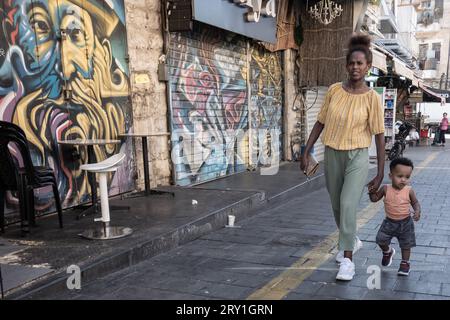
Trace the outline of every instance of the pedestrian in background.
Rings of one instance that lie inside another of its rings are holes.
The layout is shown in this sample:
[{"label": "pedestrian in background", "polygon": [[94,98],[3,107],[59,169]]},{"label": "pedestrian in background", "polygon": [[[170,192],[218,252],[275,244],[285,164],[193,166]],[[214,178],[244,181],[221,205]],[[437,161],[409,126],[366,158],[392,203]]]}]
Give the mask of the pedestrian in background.
[{"label": "pedestrian in background", "polygon": [[[390,266],[396,251],[390,246],[392,238],[396,237],[401,248],[402,258],[398,272],[399,275],[408,276],[410,271],[410,261],[411,248],[416,246],[414,221],[419,221],[421,214],[421,207],[414,191],[409,184],[412,172],[414,167],[412,161],[406,158],[396,158],[390,164],[390,171],[389,176],[392,182],[391,185],[385,185],[377,191],[369,194],[371,201],[376,202],[384,198],[385,209],[386,217],[381,225],[376,237],[376,242],[383,251],[382,261],[381,265],[386,267]],[[412,218],[410,214],[410,206],[415,210]]]},{"label": "pedestrian in background", "polygon": [[447,132],[448,128],[448,122],[447,113],[443,113],[443,117],[440,123],[440,146],[445,146],[445,133]]},{"label": "pedestrian in background", "polygon": [[366,85],[365,76],[370,68],[372,61],[372,53],[370,49],[370,37],[363,35],[354,35],[350,40],[346,59],[347,81],[330,85],[323,105],[310,135],[301,160],[301,168],[304,173],[310,161],[309,154],[323,130],[322,139],[325,149],[324,167],[327,189],[330,197],[335,220],[339,230],[338,253],[335,260],[341,264],[336,279],[341,280],[351,280],[355,273],[355,266],[353,262],[353,253],[362,247],[362,243],[356,235],[357,223],[357,209],[367,180],[369,159],[368,150],[374,134],[376,143],[378,170],[377,175],[368,184],[369,192],[375,192],[379,188],[384,176],[385,147],[384,130],[384,119],[380,96]]},{"label": "pedestrian in background", "polygon": [[409,133],[409,137],[412,142],[416,141],[416,146],[418,146],[420,142],[420,138],[419,134],[415,128],[412,128]]}]

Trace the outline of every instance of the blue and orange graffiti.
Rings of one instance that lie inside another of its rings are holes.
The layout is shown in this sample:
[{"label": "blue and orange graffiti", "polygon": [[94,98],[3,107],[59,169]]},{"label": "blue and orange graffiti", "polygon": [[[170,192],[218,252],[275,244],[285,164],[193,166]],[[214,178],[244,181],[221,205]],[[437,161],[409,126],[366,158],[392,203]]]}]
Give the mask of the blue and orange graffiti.
[{"label": "blue and orange graffiti", "polygon": [[[114,139],[120,133],[128,130],[131,125],[131,112],[129,102],[128,70],[125,61],[126,54],[124,5],[122,0],[4,0],[0,8],[2,19],[0,45],[3,55],[0,59],[0,119],[18,124],[26,132],[35,165],[47,165],[54,168],[59,182],[59,191],[66,207],[89,199],[90,189],[85,175],[79,168],[80,161],[76,161],[56,141],[64,139]],[[122,144],[95,148],[96,160],[101,160],[117,152],[122,148],[131,148],[127,142]],[[122,189],[128,188],[132,181],[130,172],[123,171],[114,177],[112,183],[117,186],[119,177]],[[49,209],[51,197],[44,192],[39,194],[41,209]],[[82,157],[81,161],[85,161],[85,153],[81,149]]]}]

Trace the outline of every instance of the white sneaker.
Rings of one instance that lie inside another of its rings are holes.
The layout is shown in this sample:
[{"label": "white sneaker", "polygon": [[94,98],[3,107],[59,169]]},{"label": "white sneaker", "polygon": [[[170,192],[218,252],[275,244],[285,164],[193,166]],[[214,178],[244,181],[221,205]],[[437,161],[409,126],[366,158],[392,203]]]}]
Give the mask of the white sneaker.
[{"label": "white sneaker", "polygon": [[[357,237],[356,236],[354,245],[353,254],[354,254],[363,247],[363,244],[361,240]],[[339,251],[336,256],[336,261],[337,263],[341,263],[343,261],[344,257],[344,253],[343,251]]]},{"label": "white sneaker", "polygon": [[338,273],[336,277],[337,280],[341,280],[348,281],[352,280],[354,275],[355,275],[355,265],[350,259],[346,258],[344,258],[340,265],[340,267]]}]

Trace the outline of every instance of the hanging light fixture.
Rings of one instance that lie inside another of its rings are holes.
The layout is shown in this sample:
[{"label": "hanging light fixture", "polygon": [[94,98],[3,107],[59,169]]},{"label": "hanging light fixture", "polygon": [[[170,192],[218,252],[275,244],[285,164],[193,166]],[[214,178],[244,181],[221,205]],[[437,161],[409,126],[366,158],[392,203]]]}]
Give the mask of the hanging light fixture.
[{"label": "hanging light fixture", "polygon": [[338,4],[331,0],[320,0],[319,5],[310,6],[309,13],[313,18],[318,20],[321,24],[327,25],[330,23],[343,12],[342,5],[338,5]]}]

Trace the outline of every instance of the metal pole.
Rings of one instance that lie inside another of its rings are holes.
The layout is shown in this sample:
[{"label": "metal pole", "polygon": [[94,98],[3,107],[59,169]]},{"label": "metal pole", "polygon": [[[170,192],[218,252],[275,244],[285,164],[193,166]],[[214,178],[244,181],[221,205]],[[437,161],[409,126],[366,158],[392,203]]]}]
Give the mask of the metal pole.
[{"label": "metal pole", "polygon": [[450,31],[449,34],[449,40],[448,55],[447,68],[446,75],[445,90],[447,90],[448,82],[449,73],[450,57]]},{"label": "metal pole", "polygon": [[[92,201],[93,209],[95,214],[97,211],[97,198],[98,200],[97,193],[97,187],[95,173],[91,172],[88,172],[88,179],[91,187]],[[88,163],[95,163],[96,159],[95,154],[94,147],[93,145],[89,145],[87,146],[88,154]]]},{"label": "metal pole", "polygon": [[[163,53],[166,58],[165,64],[169,64],[170,48],[170,37],[169,22],[169,18],[167,10],[168,0],[160,0],[161,9],[160,7],[161,17],[161,25],[163,41],[162,46]],[[172,115],[173,117],[172,108],[171,78],[169,73],[168,81],[166,81],[166,104],[168,109],[167,112],[167,131],[173,133],[174,129],[172,123]],[[169,164],[171,172],[171,183],[176,184],[177,180],[177,167],[174,163],[174,159],[172,159],[172,149],[174,145],[172,142],[172,133],[168,139],[169,151]]]},{"label": "metal pole", "polygon": [[149,170],[148,155],[147,138],[146,136],[142,136],[142,145],[143,161],[144,171],[145,191],[146,195],[149,195],[150,191],[150,185]]},{"label": "metal pole", "polygon": [[248,122],[248,151],[249,149],[248,156],[248,166],[253,169],[259,165],[257,160],[255,164],[253,161],[253,152],[257,152],[254,147],[253,143],[254,143],[254,132],[252,125],[252,116],[251,111],[253,107],[251,97],[252,92],[251,89],[251,78],[250,80],[251,75],[250,71],[251,57],[251,51],[250,42],[246,40],[246,63],[247,69],[246,76],[247,94],[248,116],[247,120]]}]

